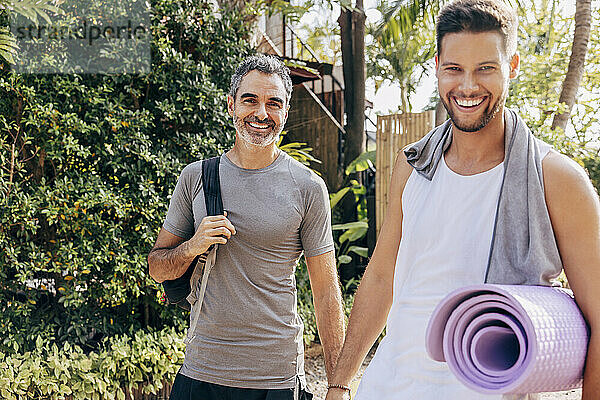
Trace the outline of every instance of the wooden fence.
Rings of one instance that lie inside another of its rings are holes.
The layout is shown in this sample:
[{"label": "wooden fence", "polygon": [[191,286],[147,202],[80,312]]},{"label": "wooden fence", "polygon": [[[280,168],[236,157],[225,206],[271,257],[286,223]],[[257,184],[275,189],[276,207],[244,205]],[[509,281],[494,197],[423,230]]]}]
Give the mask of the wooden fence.
[{"label": "wooden fence", "polygon": [[435,121],[435,111],[427,111],[422,113],[412,113],[396,114],[377,117],[376,185],[376,223],[377,233],[379,233],[385,214],[389,189],[390,180],[394,163],[397,155],[401,149],[407,145],[420,139],[434,127]]}]

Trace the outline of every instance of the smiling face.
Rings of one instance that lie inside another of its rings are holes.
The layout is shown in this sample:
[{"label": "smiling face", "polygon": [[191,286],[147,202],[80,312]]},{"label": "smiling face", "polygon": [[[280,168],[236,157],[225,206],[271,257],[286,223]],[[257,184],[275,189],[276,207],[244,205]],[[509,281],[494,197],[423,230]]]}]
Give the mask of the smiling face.
[{"label": "smiling face", "polygon": [[288,113],[287,94],[282,79],[276,74],[267,74],[253,70],[243,77],[235,98],[228,96],[228,111],[234,120],[234,124],[238,138],[250,144],[263,147],[276,143],[286,121]]},{"label": "smiling face", "polygon": [[504,48],[502,36],[499,32],[491,31],[477,33],[467,32],[449,33],[442,38],[442,51],[436,58],[436,73],[440,98],[450,117],[455,128],[464,132],[478,132],[491,122],[502,118],[502,112],[508,91],[509,80],[517,76],[519,61],[518,55],[508,57]]}]

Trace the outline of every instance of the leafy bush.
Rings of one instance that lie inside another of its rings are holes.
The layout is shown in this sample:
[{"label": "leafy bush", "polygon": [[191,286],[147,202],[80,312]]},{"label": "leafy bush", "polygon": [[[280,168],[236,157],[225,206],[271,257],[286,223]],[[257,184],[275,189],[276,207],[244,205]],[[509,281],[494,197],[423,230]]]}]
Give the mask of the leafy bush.
[{"label": "leafy bush", "polygon": [[241,15],[222,9],[219,18],[213,14],[208,3],[188,0],[156,0],[153,5],[152,30],[152,72],[146,75],[16,75],[3,63],[0,67],[0,275],[0,352],[33,351],[37,337],[61,345],[67,341],[80,346],[86,352],[98,347],[103,337],[127,332],[131,334],[143,326],[185,325],[184,312],[160,304],[159,288],[147,274],[146,258],[165,216],[169,196],[184,165],[230,147],[234,130],[226,110],[225,99],[229,77],[240,60],[248,54],[247,28]]},{"label": "leafy bush", "polygon": [[[564,106],[558,103],[562,83],[568,66],[573,38],[573,18],[554,14],[551,10],[536,6],[522,17],[523,23],[519,33],[519,52],[521,56],[520,71],[518,77],[511,85],[508,105],[519,110],[534,134],[553,145],[558,151],[569,156],[586,168],[596,188],[600,189],[598,150],[600,146],[597,140],[597,128],[600,123],[600,113],[597,106],[600,99],[598,88],[600,80],[600,37],[591,34],[583,77],[579,90],[577,102],[571,114],[570,123],[566,132],[550,130],[554,114],[563,110]],[[596,32],[600,26],[600,16],[594,14],[592,18],[592,32]]]},{"label": "leafy bush", "polygon": [[41,338],[37,338],[35,347],[30,352],[7,354],[0,352],[0,395],[4,400],[31,399],[42,400],[71,398],[76,399],[88,399],[125,400],[127,391],[131,392],[141,385],[143,393],[155,393],[161,389],[164,381],[171,382],[182,363],[184,356],[182,336],[171,327],[160,331],[139,331],[132,337],[124,335],[105,340],[100,345],[101,351],[86,354],[79,346],[65,343],[60,348],[55,344],[44,344]]}]

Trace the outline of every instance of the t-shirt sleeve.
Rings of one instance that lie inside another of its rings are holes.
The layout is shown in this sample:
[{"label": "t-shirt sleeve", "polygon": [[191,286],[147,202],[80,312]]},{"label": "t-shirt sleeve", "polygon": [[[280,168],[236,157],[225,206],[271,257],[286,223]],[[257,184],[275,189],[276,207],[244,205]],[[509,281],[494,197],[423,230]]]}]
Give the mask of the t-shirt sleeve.
[{"label": "t-shirt sleeve", "polygon": [[328,192],[324,181],[319,177],[314,174],[309,184],[304,192],[305,214],[300,229],[300,236],[305,256],[308,257],[316,256],[334,250],[334,246],[331,227],[331,215]]},{"label": "t-shirt sleeve", "polygon": [[186,240],[190,239],[194,233],[194,219],[192,206],[193,178],[191,168],[188,167],[184,168],[178,180],[170,201],[169,207],[166,218],[162,227],[171,233],[180,237]]}]

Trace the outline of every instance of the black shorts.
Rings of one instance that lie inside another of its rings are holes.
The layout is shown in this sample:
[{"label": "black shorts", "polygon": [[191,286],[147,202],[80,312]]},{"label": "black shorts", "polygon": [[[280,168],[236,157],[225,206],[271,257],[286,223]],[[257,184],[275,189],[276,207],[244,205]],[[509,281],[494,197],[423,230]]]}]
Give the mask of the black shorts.
[{"label": "black shorts", "polygon": [[310,400],[314,396],[300,387],[299,378],[295,389],[256,389],[229,387],[205,382],[193,379],[178,373],[175,379],[171,392],[169,400]]}]

